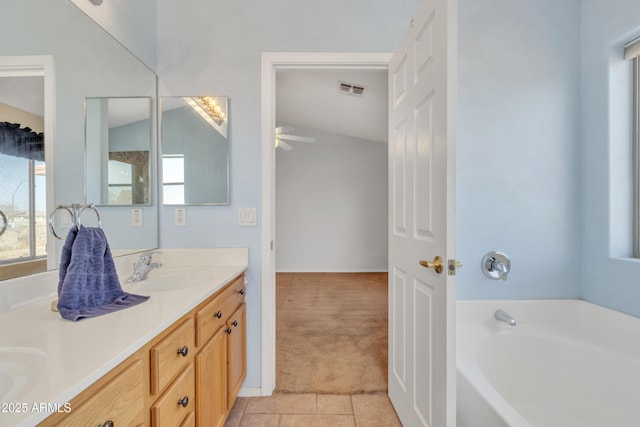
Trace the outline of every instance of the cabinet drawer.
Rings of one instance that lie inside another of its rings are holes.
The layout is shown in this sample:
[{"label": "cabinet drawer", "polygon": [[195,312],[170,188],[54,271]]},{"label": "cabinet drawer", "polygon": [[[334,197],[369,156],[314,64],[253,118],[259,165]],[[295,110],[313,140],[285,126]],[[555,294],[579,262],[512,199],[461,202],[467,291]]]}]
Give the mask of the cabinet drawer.
[{"label": "cabinet drawer", "polygon": [[170,427],[179,426],[184,422],[188,421],[188,417],[195,411],[195,383],[193,363],[190,363],[178,377],[167,389],[151,408],[152,422],[152,427]]},{"label": "cabinet drawer", "polygon": [[142,362],[138,360],[108,382],[98,391],[77,408],[73,408],[72,412],[63,420],[63,425],[81,427],[102,425],[110,421],[116,426],[130,426],[143,424],[144,418],[144,387]]},{"label": "cabinet drawer", "polygon": [[194,326],[192,318],[189,318],[176,328],[159,343],[150,349],[151,377],[151,394],[154,395],[158,393],[166,387],[180,370],[184,368],[191,359],[195,350],[194,333]]},{"label": "cabinet drawer", "polygon": [[244,300],[245,289],[244,280],[244,275],[242,275],[224,289],[224,291],[214,298],[196,313],[196,342],[199,347],[203,345],[221,326],[225,325],[228,318]]},{"label": "cabinet drawer", "polygon": [[228,301],[230,310],[229,314],[236,310],[245,300],[246,289],[244,281],[244,275],[242,275],[232,283],[227,291],[228,291]]}]

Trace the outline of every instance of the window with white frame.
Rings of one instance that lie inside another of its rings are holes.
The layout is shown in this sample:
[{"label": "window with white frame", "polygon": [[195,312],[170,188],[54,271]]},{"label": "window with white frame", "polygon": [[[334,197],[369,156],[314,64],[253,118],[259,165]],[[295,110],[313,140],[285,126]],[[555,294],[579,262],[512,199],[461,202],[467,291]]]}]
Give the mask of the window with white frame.
[{"label": "window with white frame", "polygon": [[634,244],[633,249],[633,256],[640,259],[640,58],[640,37],[625,45],[625,59],[632,61],[633,79],[633,134],[633,198],[633,222],[634,226],[633,231],[634,235],[633,240]]}]

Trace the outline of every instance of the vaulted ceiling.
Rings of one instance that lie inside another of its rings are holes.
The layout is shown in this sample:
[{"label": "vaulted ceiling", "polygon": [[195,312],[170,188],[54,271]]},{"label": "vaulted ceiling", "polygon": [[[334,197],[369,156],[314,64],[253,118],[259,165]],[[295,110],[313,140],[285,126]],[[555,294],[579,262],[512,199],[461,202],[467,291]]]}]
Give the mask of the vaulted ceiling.
[{"label": "vaulted ceiling", "polygon": [[[277,70],[276,77],[276,121],[278,125],[299,126],[377,142],[387,143],[388,138],[387,123],[388,99],[387,70],[321,69],[313,70],[293,69]],[[339,81],[365,88],[361,96],[346,94],[339,90]]]}]

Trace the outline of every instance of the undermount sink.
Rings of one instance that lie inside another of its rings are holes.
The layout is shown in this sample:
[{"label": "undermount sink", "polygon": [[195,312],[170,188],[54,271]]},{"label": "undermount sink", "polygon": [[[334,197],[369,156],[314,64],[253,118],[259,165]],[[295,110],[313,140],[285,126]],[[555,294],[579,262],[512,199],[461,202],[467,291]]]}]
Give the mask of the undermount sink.
[{"label": "undermount sink", "polygon": [[46,376],[46,369],[47,354],[40,350],[28,347],[0,347],[0,401],[7,402],[22,395],[32,388],[38,385]]},{"label": "undermount sink", "polygon": [[188,287],[204,285],[208,283],[214,283],[216,276],[220,270],[215,267],[196,267],[194,268],[182,267],[180,268],[160,269],[151,271],[145,280],[131,283],[127,285],[127,290],[132,292],[139,291],[170,291]]}]

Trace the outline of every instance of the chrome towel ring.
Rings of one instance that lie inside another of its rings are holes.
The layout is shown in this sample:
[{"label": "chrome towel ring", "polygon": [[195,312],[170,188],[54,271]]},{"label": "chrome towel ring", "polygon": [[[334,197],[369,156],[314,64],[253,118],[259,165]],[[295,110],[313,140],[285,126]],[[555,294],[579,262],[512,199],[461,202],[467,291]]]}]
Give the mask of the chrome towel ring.
[{"label": "chrome towel ring", "polygon": [[6,215],[0,209],[0,220],[2,220],[2,226],[0,226],[0,236],[7,230],[8,226],[8,221]]},{"label": "chrome towel ring", "polygon": [[50,230],[53,236],[60,240],[64,240],[64,237],[61,237],[56,233],[53,222],[55,213],[59,210],[64,210],[69,213],[72,219],[71,223],[71,227],[76,226],[80,227],[81,225],[80,218],[85,209],[89,209],[94,211],[96,215],[98,222],[98,227],[101,227],[101,219],[100,212],[94,204],[85,205],[75,204],[69,205],[58,205],[51,213],[48,220],[49,224]]}]

